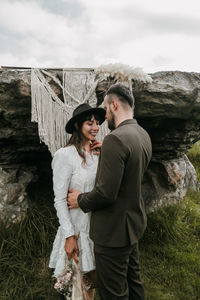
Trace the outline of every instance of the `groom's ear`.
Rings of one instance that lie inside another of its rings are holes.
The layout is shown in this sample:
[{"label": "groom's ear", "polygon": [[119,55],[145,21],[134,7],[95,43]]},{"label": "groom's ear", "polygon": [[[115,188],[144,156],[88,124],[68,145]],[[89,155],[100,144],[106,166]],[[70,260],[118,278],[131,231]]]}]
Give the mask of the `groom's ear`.
[{"label": "groom's ear", "polygon": [[114,99],[112,99],[111,104],[113,108],[114,111],[116,111],[119,105],[118,101]]}]

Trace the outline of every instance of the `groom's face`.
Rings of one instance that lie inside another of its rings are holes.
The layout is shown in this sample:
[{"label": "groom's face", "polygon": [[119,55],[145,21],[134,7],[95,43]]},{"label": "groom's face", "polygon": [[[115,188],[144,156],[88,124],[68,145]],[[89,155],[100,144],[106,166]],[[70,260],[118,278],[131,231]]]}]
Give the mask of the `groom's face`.
[{"label": "groom's face", "polygon": [[115,117],[113,112],[111,108],[111,104],[109,104],[108,96],[106,95],[104,99],[104,107],[106,111],[106,113],[105,117],[108,123],[108,128],[111,130],[115,129]]}]

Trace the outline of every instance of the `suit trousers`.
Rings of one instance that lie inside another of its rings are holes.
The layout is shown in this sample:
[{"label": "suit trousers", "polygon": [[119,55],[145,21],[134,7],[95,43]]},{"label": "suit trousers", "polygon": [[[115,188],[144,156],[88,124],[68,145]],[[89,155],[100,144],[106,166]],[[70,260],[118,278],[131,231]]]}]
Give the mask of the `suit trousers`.
[{"label": "suit trousers", "polygon": [[96,264],[97,275],[98,289],[101,300],[112,300],[116,299],[127,300],[145,300],[144,289],[141,281],[139,265],[139,259],[138,242],[136,244],[124,247],[105,247],[95,244],[94,249]]}]

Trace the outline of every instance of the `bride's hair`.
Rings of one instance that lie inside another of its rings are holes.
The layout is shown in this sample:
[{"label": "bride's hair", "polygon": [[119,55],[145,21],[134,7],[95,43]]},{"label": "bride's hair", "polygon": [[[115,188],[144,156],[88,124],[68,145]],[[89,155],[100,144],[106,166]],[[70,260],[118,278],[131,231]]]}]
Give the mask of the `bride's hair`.
[{"label": "bride's hair", "polygon": [[74,130],[68,142],[67,143],[66,147],[72,145],[74,145],[76,148],[78,153],[83,160],[84,165],[86,163],[86,159],[85,154],[83,148],[84,135],[82,133],[82,126],[85,121],[90,121],[94,115],[95,120],[99,121],[100,119],[98,115],[91,113],[88,114],[83,116],[82,116],[79,118],[74,127]]}]

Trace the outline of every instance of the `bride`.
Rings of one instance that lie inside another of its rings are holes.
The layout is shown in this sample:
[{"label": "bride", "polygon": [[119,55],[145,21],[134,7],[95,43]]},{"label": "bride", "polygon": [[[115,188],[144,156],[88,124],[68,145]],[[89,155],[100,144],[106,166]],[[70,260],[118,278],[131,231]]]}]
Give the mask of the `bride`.
[{"label": "bride", "polygon": [[[53,249],[51,253],[49,267],[54,269],[54,277],[58,278],[63,275],[66,266],[69,260],[76,255],[78,256],[80,269],[83,274],[88,274],[95,269],[95,262],[93,250],[93,242],[89,237],[90,217],[90,213],[84,213],[80,208],[68,209],[66,199],[69,189],[78,190],[82,192],[88,192],[92,190],[94,185],[98,161],[99,148],[101,147],[101,143],[95,140],[99,129],[100,124],[104,122],[105,118],[105,110],[102,108],[93,108],[87,103],[78,106],[73,112],[73,116],[66,125],[66,132],[72,134],[66,147],[60,148],[54,155],[52,163],[53,175],[53,186],[55,198],[55,206],[60,225],[57,232],[53,245]],[[94,299],[94,289],[87,291],[82,286],[82,294],[78,299]],[[77,283],[73,282],[73,289],[74,291]],[[76,299],[72,291],[72,299]]]}]

